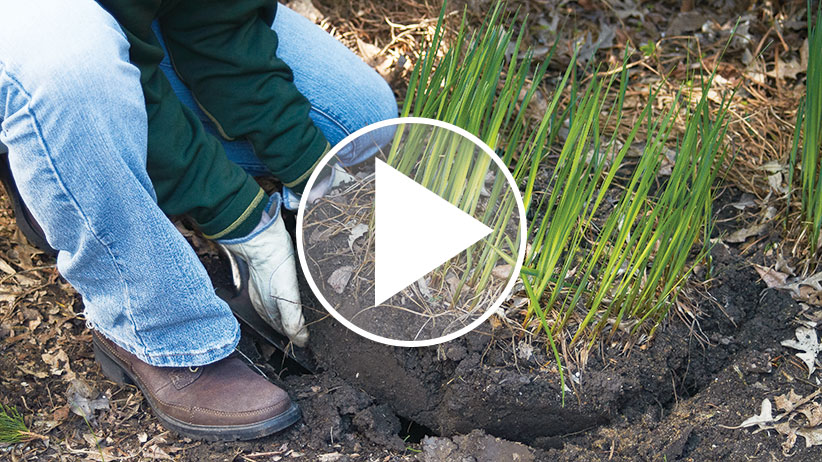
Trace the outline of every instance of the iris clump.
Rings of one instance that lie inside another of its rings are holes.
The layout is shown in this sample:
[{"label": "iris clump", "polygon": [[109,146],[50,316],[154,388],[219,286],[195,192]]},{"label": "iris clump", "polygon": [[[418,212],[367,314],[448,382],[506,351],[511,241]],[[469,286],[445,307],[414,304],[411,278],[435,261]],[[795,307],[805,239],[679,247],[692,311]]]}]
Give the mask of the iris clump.
[{"label": "iris clump", "polygon": [[[480,30],[469,34],[464,19],[451,46],[444,50],[443,28],[444,6],[431,46],[414,68],[402,114],[441,120],[458,126],[477,136],[498,153],[507,165],[527,171],[528,157],[519,156],[521,143],[542,144],[546,141],[545,128],[538,133],[527,134],[524,108],[529,105],[545,75],[549,59],[539,66],[533,66],[533,51],[520,52],[524,31],[503,28],[512,18],[503,13],[502,5],[498,4]],[[503,174],[489,175],[493,170],[490,157],[477,152],[475,144],[446,130],[434,131],[411,126],[399,128],[386,162],[489,226],[494,232],[468,250],[464,261],[458,261],[460,280],[450,302],[457,306],[464,288],[470,287],[473,294],[494,293],[501,284],[493,275],[494,270],[506,265],[513,268],[520,245],[519,233],[510,231],[516,227],[516,201]],[[475,306],[489,297],[470,297],[470,305]],[[553,113],[559,102],[555,98],[547,112]],[[447,265],[439,270],[445,275],[449,269]]]},{"label": "iris clump", "polygon": [[[494,149],[508,166],[522,192],[528,218],[527,241],[529,249],[520,276],[528,304],[522,321],[524,329],[540,328],[559,365],[558,337],[569,334],[568,346],[584,339],[590,347],[602,332],[613,333],[622,328],[636,334],[644,324],[652,330],[666,316],[694,268],[708,254],[714,187],[728,152],[724,145],[730,97],[713,103],[708,97],[713,75],[697,78],[697,88],[679,92],[665,110],[657,111],[657,90],[652,88],[639,117],[628,118],[623,111],[628,80],[627,58],[621,69],[602,73],[590,66],[584,69],[587,83],[582,85],[574,72],[579,68],[574,55],[564,74],[556,78],[552,92],[542,97],[543,112],[536,120],[525,115],[547,83],[546,72],[556,46],[540,64],[535,62],[531,49],[521,50],[525,26],[509,28],[516,16],[504,13],[504,4],[498,4],[481,27],[469,36],[464,17],[452,46],[444,50],[441,16],[434,42],[414,68],[402,114],[439,119],[467,129]],[[474,279],[483,280],[498,261],[510,257],[493,251],[475,261]],[[477,187],[475,175],[466,174],[466,188]],[[424,178],[434,190],[443,178]],[[496,180],[492,193],[498,193],[502,185]],[[476,196],[471,191],[462,198],[469,201]]]}]

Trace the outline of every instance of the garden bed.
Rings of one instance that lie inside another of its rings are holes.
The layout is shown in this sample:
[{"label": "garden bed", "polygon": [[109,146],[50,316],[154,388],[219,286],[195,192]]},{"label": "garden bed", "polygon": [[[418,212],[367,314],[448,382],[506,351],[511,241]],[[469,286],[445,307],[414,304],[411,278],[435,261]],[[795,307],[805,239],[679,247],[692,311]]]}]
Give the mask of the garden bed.
[{"label": "garden bed", "polygon": [[[283,433],[252,442],[218,443],[193,442],[163,431],[135,389],[118,387],[104,379],[95,365],[84,326],[75,320],[64,325],[64,336],[33,345],[23,339],[4,336],[0,370],[5,370],[1,384],[5,396],[21,396],[30,408],[52,418],[66,407],[65,374],[50,375],[36,381],[25,370],[38,374],[42,368],[27,365],[58,344],[71,360],[71,370],[110,398],[110,409],[99,414],[94,427],[109,457],[128,454],[148,456],[155,450],[183,460],[388,460],[460,460],[457,454],[484,460],[515,460],[511,454],[533,455],[538,460],[661,460],[711,460],[722,456],[728,460],[766,460],[782,458],[782,439],[774,433],[726,429],[757,413],[762,399],[794,390],[803,397],[816,389],[803,381],[808,371],[779,342],[793,337],[792,320],[801,309],[788,295],[768,290],[738,249],[719,244],[713,252],[717,280],[709,292],[715,300],[699,304],[703,313],[697,327],[671,316],[651,343],[624,354],[619,347],[594,351],[562,407],[557,373],[543,348],[512,338],[512,331],[502,324],[493,330],[489,324],[462,338],[438,347],[404,349],[380,345],[356,336],[320,311],[308,311],[312,334],[310,348],[319,367],[314,375],[286,369],[278,380],[279,358],[266,360],[272,351],[246,332],[242,348],[272,379],[286,387],[303,409],[303,422]],[[23,460],[61,454],[72,460],[99,457],[82,437],[90,431],[83,419],[65,412],[46,449],[41,441],[2,449],[16,454]],[[791,460],[818,460],[822,453],[818,447],[802,450]],[[41,297],[61,300],[60,286],[54,286]],[[38,316],[23,309],[32,320]]]},{"label": "garden bed", "polygon": [[[801,396],[814,391],[813,385],[801,381],[806,373],[779,341],[792,338],[800,306],[784,293],[767,290],[748,261],[737,254],[739,249],[719,243],[712,253],[716,278],[709,292],[712,299],[700,302],[700,321],[689,325],[674,316],[667,321],[650,344],[624,352],[617,346],[592,352],[585,369],[574,373],[578,378],[562,407],[557,372],[543,346],[531,345],[502,324],[493,330],[489,324],[462,338],[437,347],[406,349],[379,345],[351,333],[327,316],[313,324],[311,348],[321,366],[323,381],[327,375],[363,391],[392,410],[406,425],[412,421],[420,432],[443,436],[465,435],[478,428],[492,436],[523,443],[546,460],[606,460],[613,454],[617,461],[636,458],[658,461],[661,454],[669,460],[705,460],[721,454],[732,459],[771,454],[780,458],[782,440],[778,436],[720,427],[736,425],[757,412],[762,399],[793,387]],[[822,454],[818,447],[801,454],[813,461]],[[342,427],[355,415],[342,411],[338,423]],[[310,411],[306,416],[307,427],[325,427],[313,424]],[[319,433],[320,440],[329,443],[332,434]],[[359,435],[360,427],[352,424],[347,429]],[[422,450],[435,443],[426,439]],[[349,399],[344,391],[338,399]]]}]

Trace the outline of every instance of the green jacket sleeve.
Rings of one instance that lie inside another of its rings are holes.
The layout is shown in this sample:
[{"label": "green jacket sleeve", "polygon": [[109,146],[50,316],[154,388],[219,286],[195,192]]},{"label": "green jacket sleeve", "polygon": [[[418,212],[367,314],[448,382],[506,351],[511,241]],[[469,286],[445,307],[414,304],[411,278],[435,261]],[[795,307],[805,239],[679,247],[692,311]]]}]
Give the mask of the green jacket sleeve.
[{"label": "green jacket sleeve", "polygon": [[172,3],[159,1],[99,0],[100,4],[117,20],[129,40],[131,63],[139,68],[148,117],[147,169],[155,190],[160,207],[169,215],[189,214],[208,237],[237,237],[247,234],[257,224],[266,201],[265,195],[257,183],[238,166],[229,161],[219,141],[206,133],[197,116],[179,101],[165,76],[158,67],[164,52],[150,27],[154,18],[173,7]]},{"label": "green jacket sleeve", "polygon": [[271,29],[276,3],[271,0],[181,0],[160,16],[160,24],[168,51],[176,72],[192,91],[194,98],[206,114],[213,120],[221,134],[228,139],[246,137],[251,143],[258,157],[283,184],[299,191],[322,155],[328,148],[328,142],[309,117],[310,103],[295,87],[291,70],[276,54],[278,43],[277,35]]}]

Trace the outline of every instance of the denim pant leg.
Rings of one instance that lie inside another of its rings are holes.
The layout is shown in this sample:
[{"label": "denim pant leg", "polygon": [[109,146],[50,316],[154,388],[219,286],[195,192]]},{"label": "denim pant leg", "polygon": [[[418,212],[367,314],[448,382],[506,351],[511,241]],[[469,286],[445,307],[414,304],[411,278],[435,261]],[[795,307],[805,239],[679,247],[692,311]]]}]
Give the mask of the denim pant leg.
[{"label": "denim pant leg", "polygon": [[189,366],[207,364],[230,354],[239,339],[239,327],[226,304],[216,297],[206,272],[195,253],[156,204],[153,188],[146,172],[146,112],[137,69],[128,62],[128,42],[114,19],[92,0],[29,0],[22,2],[4,2],[0,22],[0,140],[9,147],[10,164],[22,196],[41,225],[51,246],[59,250],[57,268],[84,298],[87,320],[98,330],[145,361],[158,366]]},{"label": "denim pant leg", "polygon": [[[398,112],[396,100],[390,87],[381,76],[341,43],[304,17],[280,4],[278,8],[272,28],[278,35],[279,44],[277,54],[292,69],[296,86],[312,105],[310,117],[333,147],[348,135],[369,124],[396,117]],[[232,141],[222,140],[229,158],[253,175],[269,174],[267,168],[256,157],[250,143],[244,140]],[[176,75],[166,55],[160,66],[166,75],[179,98],[196,113],[205,126],[207,131],[220,138],[215,127],[194,101],[189,91]],[[371,143],[382,144],[390,140],[393,131],[378,131],[386,140],[367,140]],[[162,42],[160,29],[155,22],[153,29]]]}]

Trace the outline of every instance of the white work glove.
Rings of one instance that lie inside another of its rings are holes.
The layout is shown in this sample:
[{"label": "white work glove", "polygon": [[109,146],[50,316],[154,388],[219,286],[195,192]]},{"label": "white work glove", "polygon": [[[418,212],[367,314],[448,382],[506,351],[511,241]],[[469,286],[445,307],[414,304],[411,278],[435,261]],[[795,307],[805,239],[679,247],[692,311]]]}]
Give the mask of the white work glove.
[{"label": "white work glove", "polygon": [[[308,200],[308,205],[312,204],[322,197],[334,188],[340,185],[354,180],[354,177],[347,172],[341,164],[337,163],[330,167],[326,166],[313,185]],[[290,211],[296,211],[299,207],[302,195],[294,192],[289,188],[283,186],[283,206]]]},{"label": "white work glove", "polygon": [[287,336],[296,345],[302,347],[306,345],[308,340],[308,333],[301,307],[294,251],[291,238],[286,230],[279,212],[281,199],[279,194],[274,194],[266,207],[260,224],[247,237],[217,241],[230,255],[247,265],[249,274],[248,287],[250,299],[258,314],[277,331]]}]

